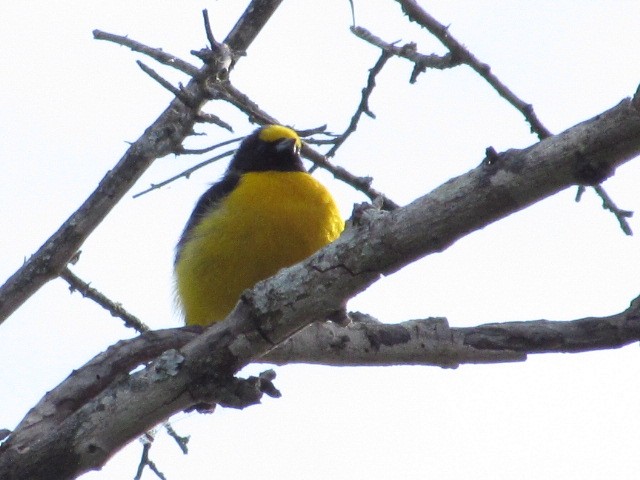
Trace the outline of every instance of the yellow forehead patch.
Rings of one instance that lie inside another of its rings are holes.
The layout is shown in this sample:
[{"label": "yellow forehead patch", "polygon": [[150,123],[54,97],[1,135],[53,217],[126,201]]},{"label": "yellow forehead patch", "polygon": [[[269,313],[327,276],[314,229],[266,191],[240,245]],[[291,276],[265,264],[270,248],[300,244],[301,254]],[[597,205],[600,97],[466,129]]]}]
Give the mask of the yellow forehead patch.
[{"label": "yellow forehead patch", "polygon": [[296,146],[298,149],[301,148],[301,140],[297,133],[293,129],[280,125],[267,125],[260,130],[259,137],[260,139],[267,142],[275,142],[286,138],[290,138],[295,140]]}]

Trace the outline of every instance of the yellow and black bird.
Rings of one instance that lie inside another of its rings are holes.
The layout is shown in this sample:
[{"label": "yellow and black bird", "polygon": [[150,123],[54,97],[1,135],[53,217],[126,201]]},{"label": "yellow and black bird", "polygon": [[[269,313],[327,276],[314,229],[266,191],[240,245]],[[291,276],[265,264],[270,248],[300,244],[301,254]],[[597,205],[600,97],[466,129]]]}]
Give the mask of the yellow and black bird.
[{"label": "yellow and black bird", "polygon": [[275,274],[279,269],[295,264],[337,238],[344,228],[344,222],[330,192],[305,170],[300,155],[301,141],[295,130],[279,125],[269,125],[260,128],[246,138],[240,145],[221,180],[213,185],[198,201],[176,247],[175,270],[177,295],[188,325],[207,325],[223,320],[234,307],[243,291],[258,282]]}]

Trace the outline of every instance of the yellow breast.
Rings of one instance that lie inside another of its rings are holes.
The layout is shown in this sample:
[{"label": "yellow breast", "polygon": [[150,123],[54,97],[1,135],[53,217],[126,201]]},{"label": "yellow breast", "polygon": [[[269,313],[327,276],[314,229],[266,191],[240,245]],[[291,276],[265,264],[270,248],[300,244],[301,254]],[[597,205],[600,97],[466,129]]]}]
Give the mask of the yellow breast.
[{"label": "yellow breast", "polygon": [[181,253],[176,268],[176,282],[187,324],[207,325],[224,319],[236,304],[243,290],[276,273],[279,269],[295,264],[337,238],[344,228],[344,222],[331,195],[315,178],[304,172],[269,172],[244,173],[234,190],[196,226]]}]

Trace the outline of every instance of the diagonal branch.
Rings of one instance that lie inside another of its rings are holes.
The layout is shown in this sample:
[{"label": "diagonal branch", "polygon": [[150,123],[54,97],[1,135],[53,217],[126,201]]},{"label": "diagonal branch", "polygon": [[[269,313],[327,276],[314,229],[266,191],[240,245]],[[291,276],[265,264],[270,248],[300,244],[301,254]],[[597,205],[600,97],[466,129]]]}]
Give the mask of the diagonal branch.
[{"label": "diagonal branch", "polygon": [[[316,322],[285,341],[256,361],[276,364],[307,363],[324,365],[345,366],[425,365],[454,368],[461,364],[474,364],[521,361],[526,359],[527,354],[546,353],[571,353],[618,348],[640,341],[640,295],[622,312],[607,317],[592,317],[568,321],[535,320],[486,324],[472,327],[450,327],[445,318],[432,318],[406,321],[398,324],[384,324],[364,314],[351,312],[354,322],[344,328],[330,322]],[[191,338],[185,334],[185,340]]]},{"label": "diagonal branch", "polygon": [[122,319],[126,327],[135,329],[138,333],[148,331],[149,327],[134,315],[130,313],[119,303],[112,301],[105,295],[77,276],[66,266],[59,276],[68,283],[71,292],[78,291],[82,296],[90,299],[108,311],[111,315]]},{"label": "diagonal branch", "polygon": [[548,137],[552,134],[542,123],[536,115],[532,105],[523,101],[493,74],[489,65],[478,60],[464,45],[451,35],[448,28],[439,22],[422,8],[415,0],[395,0],[400,4],[403,11],[410,19],[425,28],[441,42],[453,55],[455,60],[468,65],[490,84],[496,91],[500,95],[519,111],[530,125],[533,133],[537,134],[540,140]]},{"label": "diagonal branch", "polygon": [[410,78],[410,83],[415,83],[419,74],[425,72],[427,68],[443,70],[455,67],[461,65],[462,61],[451,53],[441,56],[434,54],[422,54],[417,51],[417,45],[414,43],[408,43],[399,47],[394,43],[386,42],[373,34],[368,30],[362,27],[352,27],[351,30],[353,34],[365,41],[379,48],[388,54],[404,58],[414,63],[414,68]]},{"label": "diagonal branch", "polygon": [[109,41],[129,48],[133,51],[142,53],[154,59],[160,63],[171,67],[183,72],[192,77],[199,73],[199,69],[195,66],[185,61],[158,48],[153,48],[132,39],[126,36],[122,36],[106,32],[97,29],[93,31],[94,39]]},{"label": "diagonal branch", "polygon": [[333,141],[333,145],[325,155],[328,158],[333,157],[338,149],[357,128],[359,121],[363,113],[375,119],[375,116],[369,107],[369,99],[376,85],[375,79],[382,69],[392,54],[384,50],[374,66],[370,68],[366,86],[362,90],[362,94],[360,102],[346,130]]},{"label": "diagonal branch", "polygon": [[633,216],[633,212],[631,211],[620,209],[610,197],[601,185],[595,185],[593,188],[598,196],[602,199],[602,208],[611,211],[618,221],[621,229],[626,235],[631,236],[633,233],[626,219]]},{"label": "diagonal branch", "polygon": [[[525,102],[521,99],[493,74],[489,65],[478,60],[466,47],[450,34],[448,27],[440,23],[420,6],[415,0],[397,0],[403,11],[410,19],[425,28],[450,50],[454,59],[469,66],[488,82],[497,92],[502,97],[519,111],[530,125],[532,133],[536,133],[539,139],[549,138],[552,134],[537,117],[532,105]],[[603,201],[603,207],[610,210],[618,221],[622,231],[627,235],[632,235],[631,229],[626,219],[633,213],[619,209],[609,197],[603,187],[595,182],[585,183],[591,185]],[[583,188],[581,184],[578,193],[579,199]]]}]

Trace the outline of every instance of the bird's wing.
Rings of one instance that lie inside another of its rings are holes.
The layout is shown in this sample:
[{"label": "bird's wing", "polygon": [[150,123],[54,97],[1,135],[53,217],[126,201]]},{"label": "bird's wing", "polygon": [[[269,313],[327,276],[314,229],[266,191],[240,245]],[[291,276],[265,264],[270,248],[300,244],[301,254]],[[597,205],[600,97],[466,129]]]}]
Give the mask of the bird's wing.
[{"label": "bird's wing", "polygon": [[176,253],[174,261],[174,266],[178,261],[184,246],[196,225],[212,210],[216,208],[221,201],[230,194],[237,185],[241,176],[228,171],[223,178],[218,182],[212,185],[199,199],[184,229],[176,248]]}]

